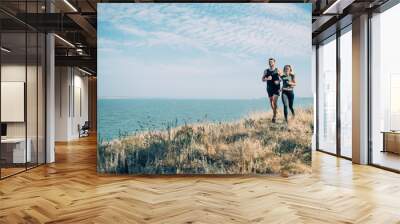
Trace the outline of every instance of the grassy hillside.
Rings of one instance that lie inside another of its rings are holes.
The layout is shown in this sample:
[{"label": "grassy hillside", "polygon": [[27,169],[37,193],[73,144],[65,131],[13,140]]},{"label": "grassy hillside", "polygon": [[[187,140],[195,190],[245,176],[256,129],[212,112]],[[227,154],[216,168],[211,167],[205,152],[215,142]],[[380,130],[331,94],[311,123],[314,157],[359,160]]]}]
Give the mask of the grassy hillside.
[{"label": "grassy hillside", "polygon": [[311,172],[311,142],[313,126],[313,114],[312,109],[296,109],[296,120],[289,120],[289,125],[284,124],[281,118],[276,124],[271,123],[272,113],[261,113],[253,114],[239,121],[227,123],[200,123],[173,128],[167,127],[165,131],[150,131],[124,137],[108,142],[100,140],[98,148],[98,171],[104,173],[155,174],[275,174],[288,175]]}]

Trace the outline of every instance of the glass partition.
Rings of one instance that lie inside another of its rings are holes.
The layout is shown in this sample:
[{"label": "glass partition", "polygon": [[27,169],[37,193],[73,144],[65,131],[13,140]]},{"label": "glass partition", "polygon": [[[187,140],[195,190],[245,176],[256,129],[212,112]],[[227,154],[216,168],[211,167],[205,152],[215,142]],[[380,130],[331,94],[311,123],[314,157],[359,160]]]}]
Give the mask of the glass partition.
[{"label": "glass partition", "polygon": [[26,73],[27,75],[26,58],[27,54],[26,49],[26,32],[21,32],[3,33],[1,35],[1,45],[2,49],[1,64],[1,104],[0,108],[1,114],[1,142],[0,146],[1,154],[1,175],[4,177],[26,170],[26,162],[31,162],[31,151],[26,149],[26,107],[25,103],[26,87]]},{"label": "glass partition", "polygon": [[[1,49],[0,66],[0,88],[1,92],[0,103],[1,136],[0,153],[0,177],[1,179],[37,166],[37,165],[45,163],[45,62],[46,55],[45,48],[46,41],[44,34],[30,26],[14,19],[8,15],[0,12],[0,45]],[[16,9],[18,13],[39,13],[43,11],[44,1],[20,1],[17,5],[1,2],[0,6],[5,6]]]}]

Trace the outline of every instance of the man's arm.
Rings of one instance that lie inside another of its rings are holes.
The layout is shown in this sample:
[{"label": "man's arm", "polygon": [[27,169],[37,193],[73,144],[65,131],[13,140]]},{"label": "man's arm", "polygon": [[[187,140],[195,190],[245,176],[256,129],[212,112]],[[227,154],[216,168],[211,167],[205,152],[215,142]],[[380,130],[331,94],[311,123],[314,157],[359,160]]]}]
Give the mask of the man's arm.
[{"label": "man's arm", "polygon": [[272,76],[271,75],[267,75],[266,71],[264,71],[264,76],[263,74],[262,81],[264,82],[268,80],[271,80],[272,78]]},{"label": "man's arm", "polygon": [[266,76],[268,75],[266,75],[264,80],[267,81],[268,80],[272,80],[272,76],[270,75]]}]

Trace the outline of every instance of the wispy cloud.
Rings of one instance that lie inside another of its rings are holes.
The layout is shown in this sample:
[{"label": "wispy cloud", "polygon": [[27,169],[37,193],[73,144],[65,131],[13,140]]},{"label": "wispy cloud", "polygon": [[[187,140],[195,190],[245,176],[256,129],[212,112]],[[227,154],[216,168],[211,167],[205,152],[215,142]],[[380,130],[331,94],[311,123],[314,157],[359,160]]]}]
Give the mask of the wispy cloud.
[{"label": "wispy cloud", "polygon": [[109,21],[113,26],[116,32],[125,35],[132,35],[128,39],[140,41],[140,46],[147,46],[190,47],[205,51],[217,51],[221,50],[249,54],[281,54],[285,56],[297,56],[310,53],[310,46],[308,42],[311,38],[310,26],[306,23],[295,23],[296,20],[303,21],[311,20],[311,16],[299,7],[280,4],[247,4],[231,5],[231,7],[217,7],[211,3],[195,9],[190,5],[168,4],[139,4],[132,6],[124,4],[120,4],[113,7],[100,7],[100,15],[101,21]]}]

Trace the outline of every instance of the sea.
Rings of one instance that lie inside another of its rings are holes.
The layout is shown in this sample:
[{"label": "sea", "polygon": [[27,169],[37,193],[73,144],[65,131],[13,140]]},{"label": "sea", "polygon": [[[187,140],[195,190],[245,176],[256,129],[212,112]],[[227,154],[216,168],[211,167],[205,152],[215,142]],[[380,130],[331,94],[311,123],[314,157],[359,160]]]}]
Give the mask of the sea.
[{"label": "sea", "polygon": [[[99,139],[108,141],[117,138],[139,132],[155,130],[164,130],[168,127],[181,126],[179,125],[202,122],[226,122],[238,120],[254,112],[265,112],[271,110],[267,97],[258,99],[98,99],[98,135]],[[307,107],[312,107],[314,98],[296,97],[294,103],[294,108]],[[279,98],[279,106],[280,114],[282,117],[283,111],[281,98]]]}]

